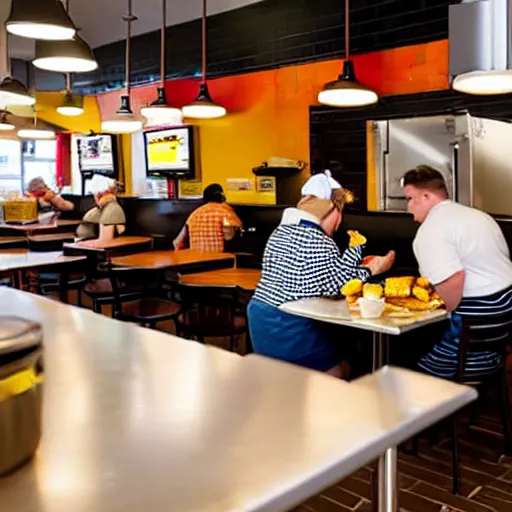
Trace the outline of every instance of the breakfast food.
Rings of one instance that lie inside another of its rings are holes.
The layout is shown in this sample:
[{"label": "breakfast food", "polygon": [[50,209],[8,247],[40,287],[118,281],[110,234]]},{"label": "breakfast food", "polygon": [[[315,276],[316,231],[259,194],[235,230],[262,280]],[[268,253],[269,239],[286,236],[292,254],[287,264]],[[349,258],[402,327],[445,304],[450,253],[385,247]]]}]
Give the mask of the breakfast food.
[{"label": "breakfast food", "polygon": [[415,285],[412,290],[412,295],[419,300],[426,303],[430,301],[430,296],[428,290],[417,285]]},{"label": "breakfast food", "polygon": [[366,283],[363,287],[362,292],[363,298],[371,300],[379,300],[383,295],[383,288],[380,284],[376,284]]},{"label": "breakfast food", "polygon": [[355,247],[360,246],[366,244],[367,240],[365,237],[358,232],[356,231],[350,230],[346,232],[349,236],[349,247]]},{"label": "breakfast food", "polygon": [[416,279],[416,286],[423,288],[428,289],[431,287],[430,282],[424,277],[420,277]]},{"label": "breakfast food", "polygon": [[427,302],[421,301],[414,297],[408,297],[404,298],[386,298],[387,303],[396,306],[401,307],[410,311],[431,311],[437,309],[443,305],[443,301],[434,300],[430,300]]},{"label": "breakfast food", "polygon": [[363,282],[359,279],[353,279],[349,281],[341,288],[341,293],[347,297],[350,296],[357,296],[361,294],[363,287]]},{"label": "breakfast food", "polygon": [[392,277],[386,279],[385,284],[384,293],[385,297],[398,298],[402,298],[409,297],[412,292],[412,288],[415,281],[415,277]]}]

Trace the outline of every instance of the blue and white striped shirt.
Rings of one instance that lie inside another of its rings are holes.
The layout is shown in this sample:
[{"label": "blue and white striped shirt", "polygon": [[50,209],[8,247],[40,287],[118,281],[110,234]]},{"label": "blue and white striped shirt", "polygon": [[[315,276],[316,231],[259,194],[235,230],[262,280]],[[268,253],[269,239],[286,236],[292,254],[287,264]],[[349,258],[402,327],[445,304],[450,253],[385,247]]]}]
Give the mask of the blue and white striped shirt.
[{"label": "blue and white striped shirt", "polygon": [[264,252],[261,278],[254,295],[254,299],[276,307],[288,302],[313,297],[338,295],[342,286],[351,279],[357,278],[366,281],[370,276],[370,270],[359,266],[362,259],[362,247],[350,247],[342,254],[333,240],[314,222],[302,220],[300,223],[292,225],[281,224],[270,236]]}]

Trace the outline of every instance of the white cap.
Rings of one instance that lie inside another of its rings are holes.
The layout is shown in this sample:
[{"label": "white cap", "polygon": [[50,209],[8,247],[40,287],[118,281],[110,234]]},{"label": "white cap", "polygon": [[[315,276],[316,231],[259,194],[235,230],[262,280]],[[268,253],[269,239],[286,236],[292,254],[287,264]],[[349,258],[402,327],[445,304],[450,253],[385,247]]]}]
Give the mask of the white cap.
[{"label": "white cap", "polygon": [[326,170],[324,173],[320,173],[313,176],[306,182],[302,188],[301,192],[303,196],[311,195],[321,199],[331,200],[333,190],[343,188],[337,181],[333,179],[330,171]]},{"label": "white cap", "polygon": [[116,184],[115,180],[112,179],[105,176],[95,174],[92,179],[90,185],[89,189],[93,195],[102,193],[114,188]]}]

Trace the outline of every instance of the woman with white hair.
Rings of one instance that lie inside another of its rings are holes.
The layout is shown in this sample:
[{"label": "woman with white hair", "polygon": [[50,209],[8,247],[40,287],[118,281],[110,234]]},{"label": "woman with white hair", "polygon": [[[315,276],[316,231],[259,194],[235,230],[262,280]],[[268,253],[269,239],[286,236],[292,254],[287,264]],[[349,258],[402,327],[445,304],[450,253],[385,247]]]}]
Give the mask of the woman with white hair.
[{"label": "woman with white hair", "polygon": [[385,256],[376,256],[364,265],[362,261],[362,246],[364,238],[353,231],[349,246],[342,254],[332,237],[341,224],[343,207],[351,198],[351,194],[345,190],[327,172],[313,176],[302,188],[303,196],[296,207],[285,210],[281,223],[272,234],[267,242],[263,258],[262,275],[248,309],[249,328],[252,344],[256,353],[341,377],[343,373],[343,347],[339,340],[332,339],[330,330],[325,328],[325,324],[284,312],[279,307],[285,303],[307,298],[339,295],[343,285],[351,279],[357,278],[364,282],[372,276],[385,272],[393,265],[395,254],[391,251]]},{"label": "woman with white hair", "polygon": [[84,247],[97,248],[105,248],[117,236],[123,234],[125,230],[126,218],[123,210],[116,198],[117,187],[115,180],[98,175],[94,175],[91,186],[96,205],[85,214],[80,225],[77,230],[77,235],[81,240],[78,244]]}]

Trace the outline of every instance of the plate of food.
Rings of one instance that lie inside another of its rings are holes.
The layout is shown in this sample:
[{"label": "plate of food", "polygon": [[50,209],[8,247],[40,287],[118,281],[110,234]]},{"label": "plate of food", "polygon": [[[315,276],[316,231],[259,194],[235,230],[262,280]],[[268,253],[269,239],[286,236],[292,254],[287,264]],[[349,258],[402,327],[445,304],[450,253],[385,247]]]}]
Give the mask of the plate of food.
[{"label": "plate of food", "polygon": [[364,283],[358,279],[349,280],[342,288],[341,292],[345,297],[350,309],[355,313],[360,312],[360,299],[372,301],[380,301],[384,300],[385,304],[382,315],[392,318],[409,318],[444,307],[443,301],[433,288],[427,279],[423,277],[404,276],[402,277],[389,277],[382,283]]}]

